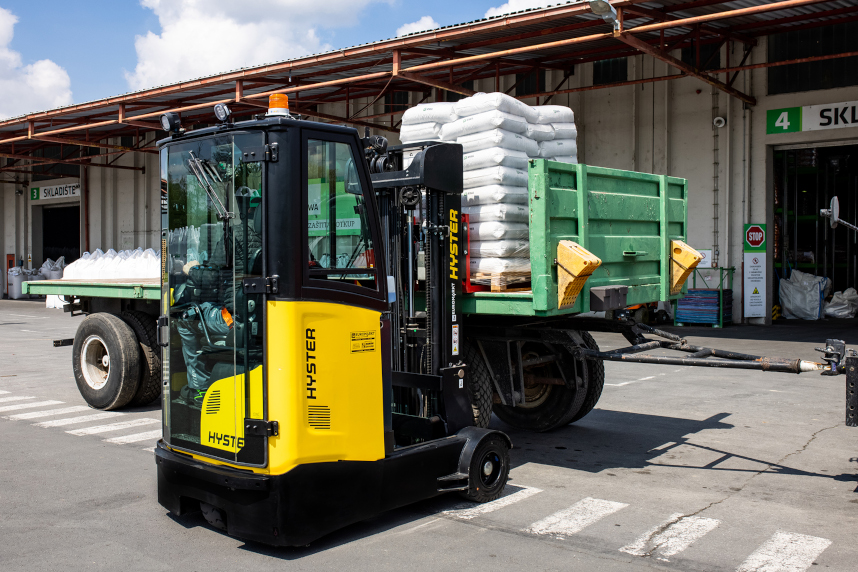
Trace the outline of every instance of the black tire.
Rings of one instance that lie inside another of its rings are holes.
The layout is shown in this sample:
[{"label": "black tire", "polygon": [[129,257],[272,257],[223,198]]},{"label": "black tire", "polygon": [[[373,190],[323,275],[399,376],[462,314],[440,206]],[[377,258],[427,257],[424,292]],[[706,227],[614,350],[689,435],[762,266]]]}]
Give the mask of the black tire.
[{"label": "black tire", "polygon": [[483,428],[487,428],[491,419],[493,395],[493,385],[483,358],[476,344],[465,341],[463,355],[468,368],[468,377],[467,388],[471,401],[474,418],[474,425]]},{"label": "black tire", "polygon": [[223,511],[207,503],[200,502],[200,508],[203,515],[207,522],[213,527],[219,530],[227,531],[226,521],[226,517]]},{"label": "black tire", "polygon": [[138,341],[131,327],[118,316],[104,313],[96,313],[88,316],[82,321],[75,336],[73,347],[73,369],[77,385],[81,394],[88,404],[97,409],[110,410],[121,408],[128,404],[134,396],[138,388],[140,380],[140,353]]},{"label": "black tire", "polygon": [[[492,434],[483,439],[475,450],[470,462],[469,471],[469,482],[468,489],[459,493],[465,498],[473,502],[484,503],[495,500],[500,497],[508,480],[510,464],[508,444],[504,438],[497,434]],[[490,470],[487,464],[491,465]]]},{"label": "black tire", "polygon": [[524,370],[526,374],[530,373],[538,376],[558,378],[562,376],[557,368],[562,368],[566,379],[573,380],[573,385],[548,385],[525,383],[525,405],[510,406],[494,403],[493,412],[504,422],[519,429],[541,432],[548,431],[567,424],[576,415],[583,405],[587,394],[588,378],[585,362],[576,360],[564,345],[549,344],[540,342],[526,342],[522,349],[522,356],[533,355],[540,357],[553,354],[562,356],[560,361],[541,365]]},{"label": "black tire", "polygon": [[161,394],[161,358],[160,349],[156,343],[156,319],[151,315],[138,311],[126,311],[121,314],[122,318],[134,331],[140,346],[140,381],[139,386],[134,396],[129,403],[130,406],[143,406],[148,405],[158,399]]},{"label": "black tire", "polygon": [[[564,424],[565,425],[576,422],[585,416],[594,409],[601,396],[603,390],[605,378],[604,365],[603,360],[599,359],[586,359],[588,378],[588,382],[587,389],[583,404]],[[588,332],[580,331],[578,333],[583,340],[586,348],[598,351],[599,347],[594,338]],[[573,342],[577,345],[577,343],[573,338]]]}]

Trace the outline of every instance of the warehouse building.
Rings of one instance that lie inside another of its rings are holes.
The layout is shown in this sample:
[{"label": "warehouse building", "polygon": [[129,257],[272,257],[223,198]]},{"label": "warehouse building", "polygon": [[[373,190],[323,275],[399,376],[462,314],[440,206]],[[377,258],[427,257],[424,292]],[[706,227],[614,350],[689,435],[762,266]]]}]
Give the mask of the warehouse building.
[{"label": "warehouse building", "polygon": [[[164,135],[157,120],[164,111],[178,111],[186,128],[216,123],[211,107],[226,102],[239,120],[264,111],[269,93],[289,93],[292,111],[315,121],[346,123],[387,136],[395,144],[403,111],[417,103],[452,100],[481,91],[503,91],[530,104],[564,104],[575,110],[580,163],[675,176],[688,179],[689,244],[706,254],[708,285],[718,284],[719,268],[735,268],[733,321],[768,322],[777,299],[777,277],[794,268],[831,278],[834,291],[857,285],[858,248],[855,233],[831,226],[817,214],[837,195],[843,220],[858,222],[858,7],[853,2],[809,0],[648,0],[612,2],[573,2],[422,32],[345,49],[246,69],[0,121],[0,233],[7,266],[38,267],[47,257],[73,259],[85,251],[158,247],[160,186],[156,141]],[[750,242],[762,249],[745,257]]]}]

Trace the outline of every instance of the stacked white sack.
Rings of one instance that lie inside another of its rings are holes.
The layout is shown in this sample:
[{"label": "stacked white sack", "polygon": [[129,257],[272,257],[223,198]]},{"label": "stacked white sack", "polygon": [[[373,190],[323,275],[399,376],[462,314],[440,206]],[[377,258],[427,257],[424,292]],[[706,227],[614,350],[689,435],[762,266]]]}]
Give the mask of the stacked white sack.
[{"label": "stacked white sack", "polygon": [[63,280],[72,280],[125,279],[129,280],[158,278],[160,273],[160,254],[151,249],[139,248],[135,250],[117,251],[110,249],[105,253],[99,249],[92,253],[86,252],[81,258],[64,268]]},{"label": "stacked white sack", "polygon": [[540,140],[538,152],[535,157],[568,163],[577,163],[577,130],[574,120],[574,112],[569,108],[564,106],[544,105],[531,108],[537,113],[536,125],[532,126],[533,130],[538,126],[550,128],[553,133],[553,138]]},{"label": "stacked white sack", "polygon": [[440,132],[443,126],[459,119],[454,110],[454,102],[438,102],[418,105],[405,111],[402,118],[402,124],[400,132],[400,139],[402,143],[408,143],[424,141],[435,141],[440,140]]}]

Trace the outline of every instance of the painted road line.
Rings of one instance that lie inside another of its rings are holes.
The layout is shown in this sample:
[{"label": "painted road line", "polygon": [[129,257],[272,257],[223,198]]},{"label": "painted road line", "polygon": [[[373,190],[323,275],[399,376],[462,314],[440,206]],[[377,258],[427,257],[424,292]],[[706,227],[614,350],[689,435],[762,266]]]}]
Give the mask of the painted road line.
[{"label": "painted road line", "polygon": [[85,411],[92,411],[92,408],[85,406],[73,406],[64,408],[44,411],[30,412],[12,415],[5,417],[6,419],[15,420],[23,420],[39,418],[71,413],[75,413]]},{"label": "painted road line", "polygon": [[688,548],[692,544],[719,526],[720,521],[715,519],[693,516],[683,518],[681,512],[671,515],[668,521],[652,529],[639,538],[635,542],[620,549],[620,551],[637,556],[647,557],[652,556],[664,561]]},{"label": "painted road line", "polygon": [[95,414],[77,417],[67,418],[42,422],[33,425],[46,428],[51,427],[57,427],[83,423],[93,421],[97,421],[123,415],[123,413],[117,412],[104,412]]},{"label": "painted road line", "polygon": [[113,431],[153,424],[160,423],[160,419],[146,418],[135,419],[111,424],[93,426],[85,428],[67,431],[66,433],[79,436],[97,434]]},{"label": "painted road line", "polygon": [[832,542],[828,539],[793,533],[778,531],[765,543],[747,558],[738,568],[736,572],[802,572],[811,567],[814,561]]},{"label": "painted road line", "polygon": [[162,434],[161,429],[157,430],[118,437],[103,440],[107,443],[122,444],[133,443],[146,440],[159,439]]},{"label": "painted road line", "polygon": [[9,405],[0,407],[0,413],[5,412],[38,407],[45,407],[53,405],[63,404],[64,402],[60,401],[50,400],[49,401],[33,402],[21,403],[14,405]]},{"label": "painted road line", "polygon": [[144,450],[142,451],[150,452],[154,453],[155,449],[154,445],[153,447],[149,447],[141,449]]},{"label": "painted road line", "polygon": [[454,516],[460,519],[469,520],[481,515],[490,513],[530,497],[542,491],[543,490],[534,487],[514,486],[507,485],[508,493],[494,501],[483,504],[465,503],[460,503],[448,510],[443,511],[443,514]]},{"label": "painted road line", "polygon": [[0,395],[4,394],[8,394],[10,393],[9,391],[1,390],[0,391]]},{"label": "painted road line", "polygon": [[608,516],[628,506],[624,503],[596,499],[588,497],[561,511],[555,513],[533,524],[525,530],[533,534],[554,536],[559,539],[572,535]]},{"label": "painted road line", "polygon": [[36,398],[33,396],[12,396],[10,397],[0,398],[0,403],[5,403],[9,402],[22,401]]}]

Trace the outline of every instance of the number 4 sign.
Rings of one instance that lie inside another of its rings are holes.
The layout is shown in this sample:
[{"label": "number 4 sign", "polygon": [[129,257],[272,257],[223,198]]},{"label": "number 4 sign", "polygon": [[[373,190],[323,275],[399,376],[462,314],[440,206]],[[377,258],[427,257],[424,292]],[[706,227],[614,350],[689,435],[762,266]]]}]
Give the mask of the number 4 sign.
[{"label": "number 4 sign", "polygon": [[767,111],[767,134],[786,133],[798,132],[802,131],[802,107],[792,107],[794,108],[776,109]]}]

